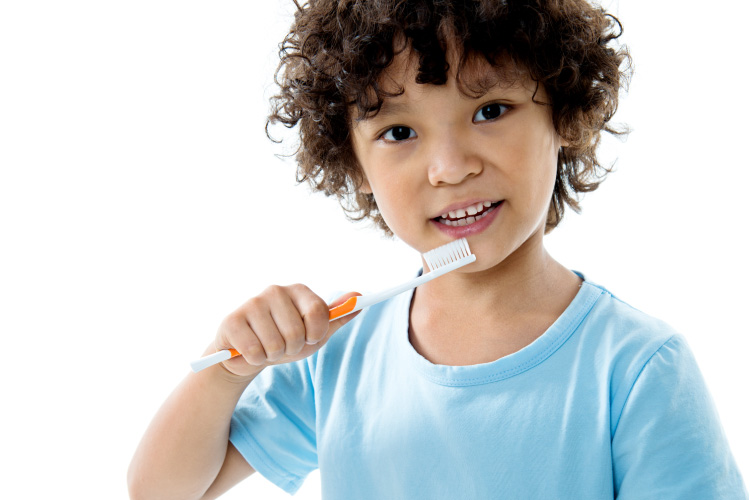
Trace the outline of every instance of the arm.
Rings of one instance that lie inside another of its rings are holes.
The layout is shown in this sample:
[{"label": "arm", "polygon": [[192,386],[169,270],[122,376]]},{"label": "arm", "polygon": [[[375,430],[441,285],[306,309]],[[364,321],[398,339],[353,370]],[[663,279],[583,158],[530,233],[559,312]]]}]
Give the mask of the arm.
[{"label": "arm", "polygon": [[[337,330],[356,315],[351,315],[328,323],[328,305],[304,286],[295,285],[288,287],[271,287],[227,317],[219,329],[214,345],[207,350],[207,354],[222,349],[235,348],[242,354],[219,365],[187,376],[164,403],[150,425],[136,451],[128,473],[128,481],[131,498],[186,499],[215,498],[252,473],[253,469],[229,442],[230,421],[238,400],[251,381],[267,366],[292,362],[306,358],[319,350]],[[342,302],[354,294],[347,294],[338,300]]]},{"label": "arm", "polygon": [[188,375],[163,404],[144,435],[130,466],[128,480],[131,498],[189,499],[214,498],[251,474],[253,470],[228,441],[230,419],[234,408],[242,393],[254,376],[243,378],[235,377],[220,366],[197,373]]}]

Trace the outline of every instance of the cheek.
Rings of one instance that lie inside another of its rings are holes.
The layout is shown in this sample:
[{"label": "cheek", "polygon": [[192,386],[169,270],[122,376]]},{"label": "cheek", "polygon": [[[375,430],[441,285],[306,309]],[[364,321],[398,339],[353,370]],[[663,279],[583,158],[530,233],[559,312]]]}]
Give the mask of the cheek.
[{"label": "cheek", "polygon": [[398,227],[399,223],[397,215],[405,211],[404,204],[404,198],[403,193],[399,192],[397,184],[391,184],[387,183],[380,183],[373,191],[374,196],[380,212],[386,222],[391,228]]},{"label": "cheek", "polygon": [[517,192],[517,201],[524,200],[522,204],[529,210],[537,212],[541,215],[546,214],[552,195],[557,175],[557,150],[554,143],[543,137],[536,140],[532,140],[519,150],[514,162],[515,167],[511,184],[521,190]]},{"label": "cheek", "polygon": [[412,204],[417,202],[416,187],[409,184],[403,176],[391,175],[377,175],[370,183],[379,212],[388,226],[401,240],[413,230],[414,215],[418,212]]}]

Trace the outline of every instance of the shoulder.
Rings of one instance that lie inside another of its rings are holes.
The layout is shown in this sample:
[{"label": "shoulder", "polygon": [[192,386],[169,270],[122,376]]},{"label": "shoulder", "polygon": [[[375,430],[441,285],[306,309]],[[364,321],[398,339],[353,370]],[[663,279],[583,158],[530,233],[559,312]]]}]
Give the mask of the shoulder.
[{"label": "shoulder", "polygon": [[614,295],[607,289],[597,284],[587,281],[582,285],[598,290],[598,298],[582,322],[579,328],[581,334],[586,337],[593,337],[613,354],[617,353],[623,356],[642,359],[644,362],[664,345],[670,342],[684,342],[681,336],[671,325],[632,306]]},{"label": "shoulder", "polygon": [[[634,307],[614,295],[605,288],[587,281],[584,286],[593,287],[599,291],[599,297],[579,327],[580,343],[590,346],[595,361],[607,372],[613,416],[615,420],[631,395],[631,391],[636,384],[672,384],[679,380],[687,380],[700,375],[695,359],[685,338],[669,324]],[[647,376],[652,373],[660,373],[659,377]]]}]

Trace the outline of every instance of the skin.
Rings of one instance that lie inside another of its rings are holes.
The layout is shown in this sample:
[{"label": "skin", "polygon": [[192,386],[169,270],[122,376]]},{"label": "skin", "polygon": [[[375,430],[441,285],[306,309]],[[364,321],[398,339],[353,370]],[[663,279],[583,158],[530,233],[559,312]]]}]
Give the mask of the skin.
[{"label": "skin", "polygon": [[229,441],[230,419],[237,402],[248,385],[262,370],[271,365],[293,362],[311,355],[323,347],[335,332],[358,314],[356,313],[328,323],[328,309],[357,294],[347,293],[329,305],[305,286],[300,284],[283,287],[274,285],[249,300],[226,318],[220,326],[213,343],[205,350],[206,355],[231,346],[241,352],[241,356],[197,373],[190,373],[166,400],[147,429],[132,459],[128,473],[128,486],[131,499],[215,499],[253,473],[253,469]]},{"label": "skin", "polygon": [[[547,255],[543,245],[544,228],[555,177],[557,151],[565,144],[554,131],[548,106],[534,102],[535,85],[515,69],[510,80],[495,78],[498,83],[480,98],[463,95],[452,72],[444,86],[417,85],[410,55],[402,53],[389,69],[382,84],[405,88],[403,95],[390,99],[379,114],[351,124],[354,149],[366,178],[361,190],[373,193],[383,217],[396,235],[421,253],[451,241],[456,236],[442,231],[434,218],[455,206],[483,200],[502,203],[492,216],[468,230],[470,246],[478,261],[419,287],[414,293],[410,321],[410,340],[415,349],[434,363],[457,365],[489,362],[521,349],[542,334],[566,308],[577,291],[581,280]],[[288,287],[272,286],[231,313],[223,322],[206,354],[227,348],[239,349],[242,356],[186,377],[158,411],[135,452],[127,477],[131,498],[186,499],[214,499],[254,472],[228,440],[230,417],[244,389],[265,367],[300,360],[319,350],[353,315],[328,323],[328,304],[302,284]],[[497,70],[480,64],[473,68],[475,78],[494,79]],[[330,305],[340,304],[355,294],[350,292]],[[543,89],[538,89],[536,101],[547,99]]]},{"label": "skin", "polygon": [[478,200],[503,201],[489,226],[468,236],[469,245],[478,261],[418,288],[412,301],[410,339],[416,350],[435,364],[464,365],[492,361],[523,348],[543,333],[565,309],[577,292],[581,279],[548,256],[543,244],[545,224],[555,181],[558,151],[567,143],[555,132],[544,88],[538,88],[523,71],[504,65],[498,71],[480,61],[461,74],[463,79],[486,79],[503,71],[508,78],[494,78],[498,83],[478,98],[462,93],[454,72],[450,72],[445,86],[417,85],[414,60],[404,51],[387,71],[383,84],[390,90],[404,89],[402,95],[389,99],[378,114],[355,122],[352,129],[353,147],[366,178],[361,191],[373,194],[383,217],[395,235],[422,253],[452,240],[454,235],[443,232],[433,219],[450,207]]}]

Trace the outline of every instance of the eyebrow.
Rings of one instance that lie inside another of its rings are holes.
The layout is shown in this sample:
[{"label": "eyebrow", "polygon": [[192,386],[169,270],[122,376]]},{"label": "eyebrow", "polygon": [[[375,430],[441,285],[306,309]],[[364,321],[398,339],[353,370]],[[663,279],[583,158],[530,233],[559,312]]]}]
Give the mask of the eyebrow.
[{"label": "eyebrow", "polygon": [[378,118],[387,118],[392,115],[406,113],[410,110],[410,106],[406,103],[395,101],[397,102],[385,99],[377,113],[371,115],[367,114],[360,118],[356,118],[358,122],[366,121]]}]

